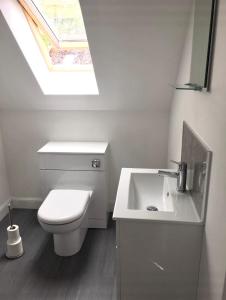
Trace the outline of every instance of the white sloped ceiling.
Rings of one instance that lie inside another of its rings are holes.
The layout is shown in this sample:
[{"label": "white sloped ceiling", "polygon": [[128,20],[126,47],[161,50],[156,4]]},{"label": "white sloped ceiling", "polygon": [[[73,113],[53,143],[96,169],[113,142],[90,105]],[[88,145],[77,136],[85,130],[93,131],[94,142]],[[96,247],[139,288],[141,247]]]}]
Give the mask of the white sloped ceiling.
[{"label": "white sloped ceiling", "polygon": [[185,35],[187,30],[189,15],[192,4],[190,0],[82,0],[81,4],[96,74],[100,95],[96,96],[47,96],[43,94],[3,16],[0,17],[0,109],[21,109],[92,110],[161,110],[168,111],[173,91],[169,84],[175,82],[183,48]]}]

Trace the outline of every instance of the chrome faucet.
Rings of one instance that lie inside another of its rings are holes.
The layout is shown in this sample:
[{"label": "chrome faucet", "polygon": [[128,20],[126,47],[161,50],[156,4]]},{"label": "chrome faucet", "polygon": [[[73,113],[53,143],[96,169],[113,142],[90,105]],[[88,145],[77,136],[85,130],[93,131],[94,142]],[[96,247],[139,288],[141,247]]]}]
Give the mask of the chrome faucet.
[{"label": "chrome faucet", "polygon": [[181,192],[185,192],[186,190],[186,186],[187,168],[187,163],[183,162],[177,162],[173,160],[170,161],[178,165],[178,171],[176,172],[166,171],[160,170],[158,171],[158,175],[163,176],[165,176],[177,178],[177,191]]}]

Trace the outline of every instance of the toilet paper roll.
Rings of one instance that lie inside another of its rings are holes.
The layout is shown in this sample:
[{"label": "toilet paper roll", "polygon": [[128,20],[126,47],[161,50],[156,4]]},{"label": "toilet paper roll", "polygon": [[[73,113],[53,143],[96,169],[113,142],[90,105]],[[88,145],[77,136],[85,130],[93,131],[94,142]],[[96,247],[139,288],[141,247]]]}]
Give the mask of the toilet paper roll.
[{"label": "toilet paper roll", "polygon": [[17,241],[20,237],[19,229],[18,225],[14,225],[11,227],[12,226],[7,227],[8,238],[8,242],[11,243],[13,243]]},{"label": "toilet paper roll", "polygon": [[7,229],[8,236],[6,253],[6,257],[11,258],[17,258],[23,255],[24,251],[23,250],[22,240],[20,236],[19,230],[19,226],[17,225],[12,225],[14,226],[9,226]]},{"label": "toilet paper roll", "polygon": [[7,240],[7,247],[6,256],[9,258],[15,258],[19,257],[23,255],[23,248],[22,241],[21,237],[14,243],[9,243]]}]

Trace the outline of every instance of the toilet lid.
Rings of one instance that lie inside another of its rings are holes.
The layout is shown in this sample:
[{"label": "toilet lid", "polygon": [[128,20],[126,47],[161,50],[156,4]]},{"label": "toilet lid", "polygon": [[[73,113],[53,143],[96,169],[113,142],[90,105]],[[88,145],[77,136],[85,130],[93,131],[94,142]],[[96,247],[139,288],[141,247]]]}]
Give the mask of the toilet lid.
[{"label": "toilet lid", "polygon": [[88,205],[92,191],[76,190],[51,190],[44,201],[40,207],[38,211],[38,217],[41,222],[48,224],[65,224],[70,223],[82,217]]}]

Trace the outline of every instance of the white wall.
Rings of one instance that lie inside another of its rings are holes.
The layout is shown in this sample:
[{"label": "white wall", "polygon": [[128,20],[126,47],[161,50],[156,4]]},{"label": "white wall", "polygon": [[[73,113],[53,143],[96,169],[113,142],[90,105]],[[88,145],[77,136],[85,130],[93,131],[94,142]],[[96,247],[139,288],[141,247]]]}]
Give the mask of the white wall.
[{"label": "white wall", "polygon": [[[226,75],[226,45],[225,41],[226,31],[226,1],[219,0],[219,13],[217,23],[217,28],[211,87],[211,93],[180,91],[175,91],[172,104],[170,125],[169,144],[169,157],[175,159],[180,159],[182,127],[182,121],[186,120],[190,125],[205,141],[213,152],[213,158],[209,194],[207,216],[201,263],[200,279],[198,296],[198,300],[218,300],[222,299],[223,290],[226,265],[226,236],[225,232],[226,224],[226,187],[225,183],[226,173],[226,99],[226,85],[225,81]],[[179,76],[178,81],[184,83],[188,81],[190,50],[191,50],[191,30],[188,34]]]},{"label": "white wall", "polygon": [[36,152],[43,144],[50,140],[86,140],[109,141],[111,150],[110,157],[111,191],[111,202],[114,202],[119,175],[122,167],[166,167],[168,134],[167,130],[168,126],[168,116],[166,113],[134,112],[112,112],[108,111],[96,112],[92,112],[46,111],[23,112],[15,111],[3,111],[0,116],[0,124],[3,133],[11,193],[13,197],[41,197],[41,192],[39,178],[39,170]]},{"label": "white wall", "polygon": [[[81,3],[97,79],[100,92],[100,96],[47,96],[43,95],[14,37],[2,15],[0,13],[0,103],[1,117],[0,124],[2,128],[11,193],[15,197],[40,197],[39,177],[36,150],[49,140],[108,140],[111,145],[111,201],[114,201],[119,174],[122,167],[166,167],[167,155],[168,126],[170,102],[174,90],[168,85],[175,82],[183,48],[185,34],[191,7],[191,0],[173,0],[169,2],[164,0],[82,0]],[[10,18],[13,18],[13,11],[10,11]],[[8,2],[4,0],[2,4]]]},{"label": "white wall", "polygon": [[10,199],[10,195],[8,181],[6,169],[4,152],[2,140],[2,134],[0,130],[0,220],[4,217],[7,212],[7,206],[8,202]]}]

